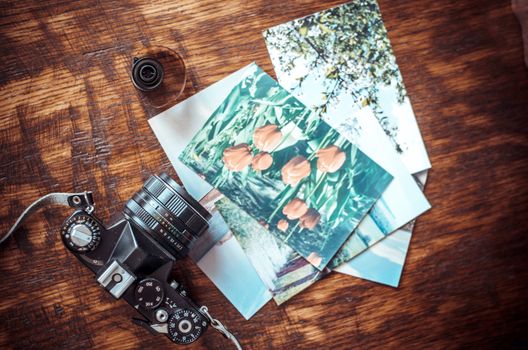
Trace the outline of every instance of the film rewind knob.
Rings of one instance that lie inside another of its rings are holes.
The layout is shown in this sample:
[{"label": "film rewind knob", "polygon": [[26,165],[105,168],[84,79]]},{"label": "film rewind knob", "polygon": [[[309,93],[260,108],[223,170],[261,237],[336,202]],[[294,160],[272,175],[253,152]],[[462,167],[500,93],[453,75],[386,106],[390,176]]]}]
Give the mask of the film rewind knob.
[{"label": "film rewind knob", "polygon": [[71,218],[64,224],[61,230],[61,236],[63,241],[67,248],[75,252],[84,253],[92,251],[97,248],[100,240],[100,227],[93,219],[85,215],[79,215]]}]

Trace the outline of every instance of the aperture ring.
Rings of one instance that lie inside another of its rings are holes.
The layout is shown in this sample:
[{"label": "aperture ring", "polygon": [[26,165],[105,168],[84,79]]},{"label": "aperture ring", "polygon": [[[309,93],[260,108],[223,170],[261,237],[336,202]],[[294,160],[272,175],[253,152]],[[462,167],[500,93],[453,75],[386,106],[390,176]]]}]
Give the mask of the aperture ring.
[{"label": "aperture ring", "polygon": [[143,191],[147,192],[153,198],[168,212],[170,213],[169,217],[173,223],[179,222],[184,225],[185,229],[196,236],[199,236],[207,229],[208,225],[207,219],[205,219],[197,209],[204,211],[206,210],[197,202],[191,204],[177,192],[177,188],[172,187],[177,184],[172,180],[175,184],[169,184],[165,182],[157,176],[153,176],[144,184]]},{"label": "aperture ring", "polygon": [[176,257],[184,257],[197,239],[206,231],[209,226],[208,220],[210,216],[206,209],[193,199],[173,180],[166,173],[159,176],[154,175],[150,176],[143,186],[126,204],[124,214],[129,221],[149,235]]},{"label": "aperture ring", "polygon": [[196,238],[192,234],[188,232],[180,225],[175,225],[174,221],[169,213],[153,198],[145,191],[141,191],[134,195],[133,200],[135,201],[142,207],[166,229],[175,236],[176,239],[186,246],[190,246]]},{"label": "aperture ring", "polygon": [[174,238],[167,230],[159,230],[163,228],[156,219],[152,217],[149,213],[138,204],[134,200],[130,199],[125,206],[124,213],[127,218],[151,235],[151,237],[157,241],[164,247],[169,250],[169,252],[177,257],[184,258],[187,254],[189,249],[179,241]]},{"label": "aperture ring", "polygon": [[159,176],[155,175],[155,177],[162,181],[170,188],[177,192],[179,196],[183,199],[206,221],[211,218],[211,214],[197,201],[191,196],[168,175],[165,173],[161,173]]}]

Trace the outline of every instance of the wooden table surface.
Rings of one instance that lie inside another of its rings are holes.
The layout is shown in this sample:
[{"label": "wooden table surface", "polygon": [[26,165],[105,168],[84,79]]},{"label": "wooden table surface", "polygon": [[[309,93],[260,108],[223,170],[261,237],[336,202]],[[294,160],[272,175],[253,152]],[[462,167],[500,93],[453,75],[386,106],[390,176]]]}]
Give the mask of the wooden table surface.
[{"label": "wooden table surface", "polygon": [[[523,62],[521,34],[508,0],[455,1],[412,0],[400,1],[380,0],[381,9],[433,166],[425,192],[434,208],[418,220],[400,287],[396,289],[334,273],[279,308],[272,301],[247,322],[189,259],[178,264],[172,275],[187,285],[195,300],[206,305],[235,332],[246,349],[387,348],[528,348],[528,71]],[[189,80],[183,97],[187,97],[254,60],[273,76],[273,71],[261,33],[265,28],[337,5],[343,1],[194,0],[132,1],[22,1],[0,3],[0,147],[0,228],[3,233],[25,206],[43,194],[54,191],[94,190],[98,214],[106,223],[151,173],[173,171],[147,122],[147,115],[127,75],[135,45],[165,45],[182,53],[189,68]],[[155,337],[129,322],[136,313],[122,301],[115,301],[95,283],[91,274],[62,246],[57,230],[69,210],[47,209],[35,216],[0,249],[0,349],[84,348],[115,349],[171,347],[171,343],[163,336]],[[189,349],[224,349],[231,345],[218,334],[210,331]]]}]

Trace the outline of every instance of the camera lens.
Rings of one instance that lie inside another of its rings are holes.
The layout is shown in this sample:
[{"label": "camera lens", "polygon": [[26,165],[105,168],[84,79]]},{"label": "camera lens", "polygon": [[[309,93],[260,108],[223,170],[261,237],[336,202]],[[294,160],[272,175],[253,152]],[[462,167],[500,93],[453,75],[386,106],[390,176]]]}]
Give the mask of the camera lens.
[{"label": "camera lens", "polygon": [[164,173],[158,176],[152,175],[143,186],[127,203],[124,210],[125,217],[149,235],[177,258],[184,258],[193,244],[208,228],[209,213],[168,175]]}]

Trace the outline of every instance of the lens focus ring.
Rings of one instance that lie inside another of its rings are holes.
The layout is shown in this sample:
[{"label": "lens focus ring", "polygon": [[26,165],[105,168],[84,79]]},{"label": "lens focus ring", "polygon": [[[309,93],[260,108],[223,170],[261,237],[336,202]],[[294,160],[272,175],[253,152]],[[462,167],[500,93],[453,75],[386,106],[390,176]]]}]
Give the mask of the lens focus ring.
[{"label": "lens focus ring", "polygon": [[185,256],[194,242],[207,230],[210,214],[198,202],[193,199],[173,180],[166,173],[159,176],[152,175],[145,183],[142,189],[137,192],[127,203],[124,212],[125,216],[147,233],[173,254],[179,257]]}]

